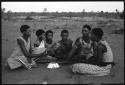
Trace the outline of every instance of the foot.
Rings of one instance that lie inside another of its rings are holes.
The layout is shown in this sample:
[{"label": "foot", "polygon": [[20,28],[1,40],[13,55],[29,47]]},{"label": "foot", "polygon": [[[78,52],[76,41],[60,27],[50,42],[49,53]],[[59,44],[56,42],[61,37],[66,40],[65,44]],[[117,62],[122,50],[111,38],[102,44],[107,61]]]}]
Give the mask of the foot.
[{"label": "foot", "polygon": [[38,67],[35,61],[32,60],[32,63],[30,64],[33,68],[37,68]]},{"label": "foot", "polygon": [[35,64],[31,66],[34,68],[38,68],[38,66],[39,65]]},{"label": "foot", "polygon": [[30,65],[25,66],[27,70],[33,70],[31,68],[33,67],[29,64]]}]

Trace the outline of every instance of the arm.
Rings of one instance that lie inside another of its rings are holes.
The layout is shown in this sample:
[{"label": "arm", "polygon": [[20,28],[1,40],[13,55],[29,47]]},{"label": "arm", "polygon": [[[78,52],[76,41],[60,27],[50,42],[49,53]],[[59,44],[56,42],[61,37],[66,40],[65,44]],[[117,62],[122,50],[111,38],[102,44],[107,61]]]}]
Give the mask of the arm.
[{"label": "arm", "polygon": [[71,50],[68,56],[68,60],[72,57],[76,50],[76,46],[74,45]]},{"label": "arm", "polygon": [[47,51],[49,55],[55,56],[55,43],[53,43],[49,48],[48,46]]},{"label": "arm", "polygon": [[29,53],[32,53],[32,44],[30,42],[30,46]]},{"label": "arm", "polygon": [[76,50],[78,45],[79,45],[79,38],[74,42],[76,43],[72,46],[70,47],[72,47],[68,56],[68,60],[69,59],[72,57]]},{"label": "arm", "polygon": [[34,47],[38,47],[40,43],[37,41],[34,43]]},{"label": "arm", "polygon": [[102,44],[98,44],[97,49],[97,63],[100,64],[98,63],[102,62],[102,60],[104,52],[108,51],[107,50],[106,46]]},{"label": "arm", "polygon": [[69,42],[69,48],[68,46],[70,52],[72,48],[73,41],[71,40],[70,44]]},{"label": "arm", "polygon": [[72,41],[69,41],[65,42],[61,45],[63,50],[67,51],[66,52],[66,53],[70,53],[68,52],[71,51],[72,47]]},{"label": "arm", "polygon": [[22,40],[18,39],[17,40],[17,41],[25,57],[26,56],[28,58],[37,57],[43,55],[43,53],[37,54],[33,54],[29,53],[25,47],[24,42]]}]

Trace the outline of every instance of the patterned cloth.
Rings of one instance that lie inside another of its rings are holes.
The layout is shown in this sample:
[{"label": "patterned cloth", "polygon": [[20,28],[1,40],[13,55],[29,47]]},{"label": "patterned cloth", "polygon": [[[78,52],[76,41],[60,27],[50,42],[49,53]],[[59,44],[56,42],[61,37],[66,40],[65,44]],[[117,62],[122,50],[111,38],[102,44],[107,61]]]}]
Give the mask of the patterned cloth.
[{"label": "patterned cloth", "polygon": [[111,65],[103,66],[105,67],[100,67],[96,65],[88,64],[80,63],[76,63],[78,64],[74,64],[72,67],[72,71],[75,73],[78,73],[76,72],[80,73],[87,74],[95,76],[101,76],[108,75],[110,73]]},{"label": "patterned cloth", "polygon": [[[90,64],[91,62],[87,64],[83,63],[79,63],[75,64],[72,66],[72,70],[75,74],[76,72],[80,73],[87,74],[95,76],[101,76],[108,75],[109,74],[112,67],[112,65],[110,64],[105,65],[107,66],[103,66],[95,64],[96,65]],[[101,44],[105,45],[107,49],[106,53],[105,51],[104,53],[102,57],[102,58],[101,62],[104,63],[108,63],[113,62],[113,54],[111,49],[108,43],[104,40],[103,41],[101,40],[98,45]]]}]

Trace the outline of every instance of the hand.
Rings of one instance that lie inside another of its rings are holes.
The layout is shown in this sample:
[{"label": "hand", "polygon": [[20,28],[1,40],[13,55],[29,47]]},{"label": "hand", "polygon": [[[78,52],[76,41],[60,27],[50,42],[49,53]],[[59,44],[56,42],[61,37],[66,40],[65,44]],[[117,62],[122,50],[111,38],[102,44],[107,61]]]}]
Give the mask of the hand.
[{"label": "hand", "polygon": [[38,47],[40,44],[41,43],[37,41],[36,43],[35,41],[34,47]]},{"label": "hand", "polygon": [[27,58],[28,63],[32,63],[32,59],[31,58]]},{"label": "hand", "polygon": [[54,48],[55,50],[59,48],[60,46],[60,44],[59,43],[55,43],[54,46]]},{"label": "hand", "polygon": [[89,44],[83,45],[84,48],[90,49],[91,47],[91,45]]},{"label": "hand", "polygon": [[87,45],[87,43],[83,40],[84,45]]}]

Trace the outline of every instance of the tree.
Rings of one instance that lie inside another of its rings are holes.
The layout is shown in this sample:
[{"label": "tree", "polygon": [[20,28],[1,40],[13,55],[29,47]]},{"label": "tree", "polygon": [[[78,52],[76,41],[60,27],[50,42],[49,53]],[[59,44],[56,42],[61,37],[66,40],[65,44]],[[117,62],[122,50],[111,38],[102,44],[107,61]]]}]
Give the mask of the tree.
[{"label": "tree", "polygon": [[84,8],[82,12],[85,12],[85,10]]},{"label": "tree", "polygon": [[5,13],[6,9],[4,8],[2,8],[2,13]]},{"label": "tree", "polygon": [[114,10],[116,11],[116,14],[120,14],[119,13],[118,9]]},{"label": "tree", "polygon": [[45,8],[44,7],[43,12],[47,12],[47,8]]},{"label": "tree", "polygon": [[5,19],[5,14],[4,14],[6,9],[4,8],[1,9],[1,15],[2,13],[1,17],[2,15],[2,19]]},{"label": "tree", "polygon": [[8,13],[12,13],[12,11],[10,10],[8,11],[6,12]]},{"label": "tree", "polygon": [[107,12],[104,13],[108,14],[108,10]]},{"label": "tree", "polygon": [[105,12],[101,11],[101,15],[102,14]]},{"label": "tree", "polygon": [[124,9],[123,11],[120,15],[120,18],[123,19],[124,19]]},{"label": "tree", "polygon": [[11,16],[12,11],[10,10],[8,11],[7,12],[7,17],[9,21],[12,17]]},{"label": "tree", "polygon": [[91,14],[92,13],[95,11],[91,10]]},{"label": "tree", "polygon": [[117,12],[115,13],[119,13],[118,9],[114,10]]}]

